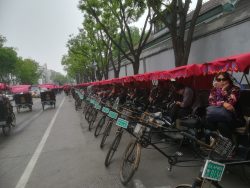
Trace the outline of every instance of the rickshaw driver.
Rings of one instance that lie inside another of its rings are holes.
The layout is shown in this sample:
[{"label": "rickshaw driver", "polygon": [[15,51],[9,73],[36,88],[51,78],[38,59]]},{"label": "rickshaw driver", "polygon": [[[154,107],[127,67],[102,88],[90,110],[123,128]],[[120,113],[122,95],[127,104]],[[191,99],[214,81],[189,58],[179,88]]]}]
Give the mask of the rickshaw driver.
[{"label": "rickshaw driver", "polygon": [[182,98],[182,100],[175,101],[175,104],[173,108],[170,113],[170,117],[173,123],[179,118],[182,118],[188,115],[192,112],[192,106],[194,99],[194,94],[193,90],[189,87],[184,85],[185,84],[178,83],[174,83],[173,85],[175,92],[181,96]]},{"label": "rickshaw driver", "polygon": [[209,107],[207,107],[207,113],[206,117],[207,123],[206,128],[213,131],[219,130],[219,131],[222,135],[223,136],[232,139],[232,135],[234,128],[234,122],[236,119],[236,114],[235,107],[238,101],[239,97],[240,88],[234,85],[229,73],[225,72],[221,72],[215,76],[214,88],[212,88],[212,89],[209,96]]}]

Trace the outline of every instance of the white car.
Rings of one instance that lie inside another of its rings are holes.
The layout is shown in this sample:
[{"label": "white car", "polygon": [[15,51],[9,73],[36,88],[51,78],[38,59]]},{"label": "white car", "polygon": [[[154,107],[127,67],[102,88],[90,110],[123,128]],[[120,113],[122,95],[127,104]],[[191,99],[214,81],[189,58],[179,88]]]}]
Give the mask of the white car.
[{"label": "white car", "polygon": [[13,101],[14,100],[13,95],[14,94],[5,94],[6,97],[11,101]]},{"label": "white car", "polygon": [[33,98],[39,98],[40,96],[40,91],[38,90],[33,90],[35,91],[31,91],[31,94]]}]

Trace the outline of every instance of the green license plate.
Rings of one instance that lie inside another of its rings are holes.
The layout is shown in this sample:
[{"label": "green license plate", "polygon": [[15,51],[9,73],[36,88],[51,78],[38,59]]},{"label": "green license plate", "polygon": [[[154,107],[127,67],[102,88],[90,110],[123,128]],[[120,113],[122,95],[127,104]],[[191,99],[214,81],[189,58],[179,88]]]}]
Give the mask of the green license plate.
[{"label": "green license plate", "polygon": [[108,117],[112,118],[113,119],[117,119],[118,115],[118,113],[111,111],[109,111]]},{"label": "green license plate", "polygon": [[129,123],[127,120],[120,118],[118,118],[117,122],[116,120],[116,125],[124,128],[127,128]]},{"label": "green license plate", "polygon": [[108,114],[110,110],[110,109],[106,107],[103,107],[102,109],[102,113],[103,112]]},{"label": "green license plate", "polygon": [[208,160],[207,160],[203,170],[202,177],[206,179],[208,179],[216,181],[220,181],[222,177],[225,167],[225,164],[222,164],[214,161]]}]

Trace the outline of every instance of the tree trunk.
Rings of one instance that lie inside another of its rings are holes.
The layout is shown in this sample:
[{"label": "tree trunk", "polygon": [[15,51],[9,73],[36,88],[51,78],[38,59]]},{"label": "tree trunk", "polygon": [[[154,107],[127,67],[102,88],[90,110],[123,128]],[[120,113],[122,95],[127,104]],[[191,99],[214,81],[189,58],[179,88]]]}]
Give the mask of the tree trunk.
[{"label": "tree trunk", "polygon": [[140,62],[140,58],[138,57],[134,57],[134,62],[132,63],[133,65],[134,75],[138,74],[139,72]]},{"label": "tree trunk", "polygon": [[187,62],[184,61],[184,52],[185,50],[183,45],[183,41],[181,41],[177,39],[176,43],[176,47],[174,48],[175,60],[175,66],[177,67],[181,66],[186,65]]},{"label": "tree trunk", "polygon": [[107,64],[105,67],[105,70],[103,75],[105,80],[107,80],[109,77],[108,73],[109,71],[109,66]]},{"label": "tree trunk", "polygon": [[118,70],[114,70],[114,76],[115,78],[119,78],[119,71]]}]

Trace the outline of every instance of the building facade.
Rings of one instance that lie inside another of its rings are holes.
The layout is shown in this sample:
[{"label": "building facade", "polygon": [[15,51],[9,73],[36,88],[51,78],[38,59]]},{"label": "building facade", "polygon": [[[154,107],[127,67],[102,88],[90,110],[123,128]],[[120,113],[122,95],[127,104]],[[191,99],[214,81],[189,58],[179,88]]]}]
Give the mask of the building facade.
[{"label": "building facade", "polygon": [[41,74],[39,80],[38,79],[38,84],[52,83],[51,76],[52,72],[51,74],[52,70],[50,70],[47,68],[47,64],[45,63],[44,65],[40,66],[39,65],[39,70]]},{"label": "building facade", "polygon": [[[250,52],[250,0],[211,0],[204,4],[200,13],[195,30],[188,63],[202,63],[210,61],[217,58],[248,52]],[[175,67],[174,53],[172,47],[170,35],[168,32],[167,28],[164,28],[164,24],[155,23],[154,28],[154,32],[141,55],[140,62],[140,68],[139,73],[142,73],[170,69]],[[120,72],[120,77],[125,76],[133,75],[133,67],[127,60],[123,60]],[[110,68],[109,74],[109,78],[113,78],[114,76],[112,68]]]}]

